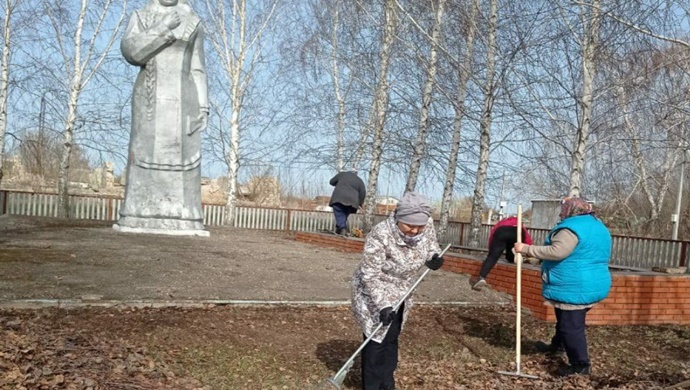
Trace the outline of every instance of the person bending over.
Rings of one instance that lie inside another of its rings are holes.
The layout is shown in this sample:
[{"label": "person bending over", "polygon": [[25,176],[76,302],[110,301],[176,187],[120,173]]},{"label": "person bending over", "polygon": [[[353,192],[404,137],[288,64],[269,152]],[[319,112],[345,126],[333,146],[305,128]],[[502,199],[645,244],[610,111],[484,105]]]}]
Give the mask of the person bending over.
[{"label": "person bending over", "polygon": [[439,269],[443,263],[431,215],[432,208],[427,198],[415,192],[407,192],[402,198],[389,218],[376,225],[366,237],[362,259],[355,271],[352,280],[352,309],[355,319],[362,329],[365,340],[371,335],[380,322],[383,326],[363,349],[361,358],[362,370],[362,390],[395,390],[394,372],[398,362],[398,337],[413,306],[412,297],[408,298],[395,312],[393,308],[415,282],[419,270],[425,266],[433,270]]}]

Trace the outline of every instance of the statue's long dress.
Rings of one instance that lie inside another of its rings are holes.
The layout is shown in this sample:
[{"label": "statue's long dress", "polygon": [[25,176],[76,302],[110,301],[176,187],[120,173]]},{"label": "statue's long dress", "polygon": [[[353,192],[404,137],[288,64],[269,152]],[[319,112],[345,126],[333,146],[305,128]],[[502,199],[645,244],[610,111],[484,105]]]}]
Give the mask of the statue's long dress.
[{"label": "statue's long dress", "polygon": [[202,31],[199,19],[192,14],[184,15],[181,25],[172,32],[156,21],[163,16],[143,9],[132,16],[122,42],[122,52],[128,62],[142,67],[134,86],[132,109],[132,126],[129,150],[125,200],[120,211],[120,218],[116,226],[116,230],[183,235],[209,235],[204,229],[201,200],[200,143],[199,119],[200,107],[208,107]]}]

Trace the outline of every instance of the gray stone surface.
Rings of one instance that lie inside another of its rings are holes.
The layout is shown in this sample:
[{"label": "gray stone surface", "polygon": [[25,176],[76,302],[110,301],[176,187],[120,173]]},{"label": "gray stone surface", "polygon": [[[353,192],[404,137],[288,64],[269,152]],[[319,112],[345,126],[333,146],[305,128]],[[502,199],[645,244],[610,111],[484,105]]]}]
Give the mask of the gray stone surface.
[{"label": "gray stone surface", "polygon": [[200,134],[208,122],[208,102],[203,43],[203,31],[200,20],[193,12],[186,0],[151,0],[144,8],[133,12],[121,43],[122,54],[129,63],[142,68],[134,85],[132,104],[132,121],[126,182],[125,199],[116,228],[121,231],[172,234],[209,235],[197,232],[204,231],[200,179],[201,143]]}]

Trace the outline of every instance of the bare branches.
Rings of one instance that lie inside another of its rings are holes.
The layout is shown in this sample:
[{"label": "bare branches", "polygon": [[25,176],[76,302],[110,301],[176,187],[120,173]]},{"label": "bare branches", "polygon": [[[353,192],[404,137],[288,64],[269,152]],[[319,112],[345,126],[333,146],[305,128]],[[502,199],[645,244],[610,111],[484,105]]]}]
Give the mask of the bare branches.
[{"label": "bare branches", "polygon": [[690,49],[690,42],[656,33],[648,29],[639,26],[623,18],[616,15],[609,11],[604,10],[597,4],[578,1],[574,1],[574,3],[585,7],[590,7],[601,13],[603,15],[612,19],[613,20],[626,26],[633,30],[638,32],[660,40],[681,45]]}]

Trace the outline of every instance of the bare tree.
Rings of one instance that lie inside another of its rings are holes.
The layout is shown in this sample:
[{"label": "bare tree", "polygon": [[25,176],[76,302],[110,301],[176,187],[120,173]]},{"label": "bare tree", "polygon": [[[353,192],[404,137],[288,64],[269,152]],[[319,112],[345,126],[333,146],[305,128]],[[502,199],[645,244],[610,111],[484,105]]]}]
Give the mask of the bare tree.
[{"label": "bare tree", "polygon": [[209,37],[221,63],[226,89],[229,90],[229,95],[231,107],[228,120],[229,130],[229,143],[225,161],[228,168],[227,178],[228,182],[225,224],[233,224],[235,215],[235,205],[237,197],[237,182],[240,157],[241,121],[248,89],[252,81],[255,69],[258,64],[262,54],[262,37],[273,18],[279,0],[273,0],[265,3],[265,8],[257,11],[256,20],[252,19],[248,9],[246,0],[206,0],[205,4],[207,16],[211,25]]},{"label": "bare tree", "polygon": [[467,34],[463,62],[458,71],[458,81],[456,98],[454,105],[453,133],[447,167],[441,204],[440,221],[438,232],[439,237],[443,236],[447,228],[452,201],[458,161],[462,131],[462,124],[465,113],[465,101],[467,93],[467,85],[471,76],[474,51],[474,42],[477,28],[476,23],[476,18],[479,7],[479,0],[470,1],[469,12],[466,19],[467,25]]},{"label": "bare tree", "polygon": [[[74,134],[78,127],[78,110],[80,97],[84,89],[96,74],[108,55],[117,37],[125,16],[127,1],[122,0],[120,13],[112,30],[106,30],[105,25],[113,7],[114,0],[91,1],[82,0],[73,20],[69,14],[70,10],[52,1],[44,1],[45,9],[54,33],[62,64],[66,69],[68,97],[64,123],[62,152],[58,182],[58,217],[69,218],[70,209],[68,193],[70,164],[73,145]],[[66,43],[63,38],[74,28],[72,41]],[[84,29],[89,29],[90,37],[84,37]]]},{"label": "bare tree", "polygon": [[497,85],[494,81],[495,74],[497,47],[497,34],[498,0],[490,0],[490,4],[488,34],[488,49],[487,54],[486,77],[484,88],[484,101],[480,125],[480,146],[478,166],[476,178],[472,209],[472,215],[470,223],[470,233],[469,246],[476,247],[479,245],[479,232],[482,222],[482,211],[484,202],[490,150],[491,142],[491,133],[492,115],[496,89]]},{"label": "bare tree", "polygon": [[380,51],[380,60],[378,78],[378,82],[376,87],[374,101],[372,106],[373,128],[374,132],[373,137],[372,154],[367,186],[367,198],[365,204],[365,211],[364,228],[367,232],[373,227],[373,217],[375,212],[377,187],[383,149],[384,130],[388,108],[389,90],[388,76],[391,59],[393,42],[396,34],[397,22],[398,24],[395,0],[385,0],[383,24],[382,39]]},{"label": "bare tree", "polygon": [[420,111],[418,135],[415,143],[407,181],[404,191],[414,191],[418,178],[422,159],[425,153],[426,140],[429,129],[430,118],[429,113],[432,101],[432,96],[436,80],[440,34],[444,12],[445,0],[438,0],[436,6],[435,18],[432,30],[430,43],[431,47],[427,69],[427,77],[424,85],[422,97],[422,105]]}]

